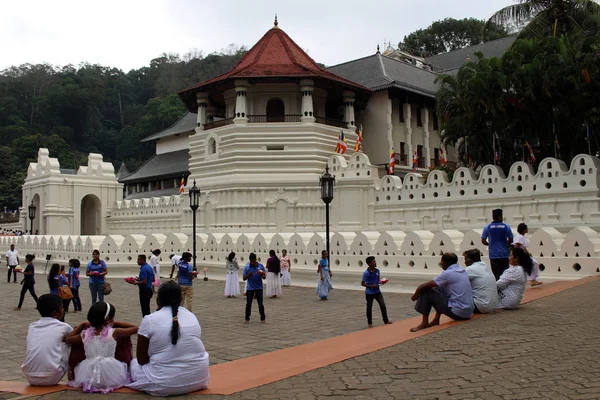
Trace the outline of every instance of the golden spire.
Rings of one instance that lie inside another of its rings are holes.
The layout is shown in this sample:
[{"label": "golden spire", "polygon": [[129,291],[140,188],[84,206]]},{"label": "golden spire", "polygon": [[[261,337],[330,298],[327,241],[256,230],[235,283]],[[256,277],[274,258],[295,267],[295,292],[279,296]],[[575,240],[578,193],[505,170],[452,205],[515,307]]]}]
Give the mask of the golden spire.
[{"label": "golden spire", "polygon": [[469,54],[467,57],[467,61],[466,59],[467,63],[471,62],[471,59]]},{"label": "golden spire", "polygon": [[276,28],[278,27],[278,23],[277,14],[275,14],[274,25],[275,29]]}]

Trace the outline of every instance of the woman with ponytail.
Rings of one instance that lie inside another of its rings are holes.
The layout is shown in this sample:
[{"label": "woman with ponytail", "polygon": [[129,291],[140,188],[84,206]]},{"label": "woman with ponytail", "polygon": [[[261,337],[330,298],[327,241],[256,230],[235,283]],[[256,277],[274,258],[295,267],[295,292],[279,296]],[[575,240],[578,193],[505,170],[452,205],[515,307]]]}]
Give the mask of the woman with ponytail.
[{"label": "woman with ponytail", "polygon": [[510,253],[509,261],[510,267],[503,272],[497,283],[499,301],[498,308],[507,309],[515,309],[519,306],[524,294],[528,279],[527,276],[532,273],[533,265],[531,258],[527,252],[522,248],[518,247],[514,247]]},{"label": "woman with ponytail", "polygon": [[181,288],[175,281],[169,281],[159,286],[157,300],[158,310],[144,318],[138,331],[137,358],[132,361],[130,367],[132,382],[129,387],[133,389],[143,391],[155,396],[170,396],[186,394],[206,388],[209,380],[209,358],[201,339],[201,327],[195,315],[181,306],[182,298]]}]

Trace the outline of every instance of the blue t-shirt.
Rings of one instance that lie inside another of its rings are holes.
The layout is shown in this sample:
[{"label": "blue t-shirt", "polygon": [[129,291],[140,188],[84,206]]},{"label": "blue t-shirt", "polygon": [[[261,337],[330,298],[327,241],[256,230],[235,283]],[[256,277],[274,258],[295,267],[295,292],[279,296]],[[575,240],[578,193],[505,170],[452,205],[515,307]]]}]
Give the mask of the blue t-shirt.
[{"label": "blue t-shirt", "polygon": [[154,279],[154,271],[153,269],[149,264],[145,263],[144,265],[140,266],[140,271],[139,275],[138,280],[142,281],[140,280],[146,279],[146,283],[143,285],[139,285],[139,287],[144,288],[152,288],[152,286]]},{"label": "blue t-shirt", "polygon": [[192,286],[192,275],[193,269],[192,265],[182,260],[181,259],[178,265],[179,273],[179,278],[178,282],[180,286]]},{"label": "blue t-shirt", "polygon": [[79,288],[80,284],[79,276],[80,272],[79,268],[71,267],[69,270],[69,274],[70,286],[71,284],[73,288]]},{"label": "blue t-shirt", "polygon": [[322,259],[324,258],[320,259],[319,264],[322,269],[327,270],[328,268],[328,259]]},{"label": "blue t-shirt", "polygon": [[[100,259],[98,264],[94,264],[93,260],[88,263],[86,270],[86,274],[88,272],[97,272],[101,273],[105,271],[106,271],[107,267],[104,261]],[[102,275],[94,276],[96,275],[92,275],[90,276],[89,277],[89,282],[92,283],[104,283],[104,276]]]},{"label": "blue t-shirt", "polygon": [[443,294],[448,298],[448,305],[456,316],[464,318],[470,318],[474,309],[473,295],[469,277],[465,269],[456,264],[449,267],[435,278],[434,281],[438,286]]},{"label": "blue t-shirt", "polygon": [[482,239],[487,239],[489,244],[489,259],[500,259],[504,258],[508,259],[509,257],[508,239],[513,237],[511,229],[508,225],[502,222],[492,222],[484,228],[482,235]]},{"label": "blue t-shirt", "polygon": [[247,290],[262,290],[263,288],[262,276],[257,272],[260,270],[266,273],[266,271],[263,265],[257,262],[253,267],[249,262],[245,267],[243,272],[243,276],[246,276],[250,272],[254,273],[246,280],[247,284]]},{"label": "blue t-shirt", "polygon": [[50,294],[58,294],[58,290],[59,286],[66,285],[68,285],[68,282],[65,276],[61,274],[58,274],[53,277],[54,278],[49,280]]},{"label": "blue t-shirt", "polygon": [[371,295],[380,293],[380,287],[379,289],[380,279],[380,271],[376,268],[372,273],[369,268],[364,272],[362,276],[362,280],[365,284],[370,285],[377,285],[377,288],[365,287],[365,293]]}]

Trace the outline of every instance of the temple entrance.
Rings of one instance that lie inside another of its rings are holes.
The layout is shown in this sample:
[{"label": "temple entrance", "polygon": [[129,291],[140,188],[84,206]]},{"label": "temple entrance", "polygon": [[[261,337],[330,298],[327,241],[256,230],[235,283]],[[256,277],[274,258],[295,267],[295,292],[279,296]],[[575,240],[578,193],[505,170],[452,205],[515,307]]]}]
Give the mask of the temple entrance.
[{"label": "temple entrance", "polygon": [[267,103],[266,111],[267,117],[267,122],[285,122],[285,108],[284,104],[282,100],[278,98],[271,98]]},{"label": "temple entrance", "polygon": [[97,196],[89,194],[82,198],[81,205],[81,226],[80,235],[101,235],[101,202]]},{"label": "temple entrance", "polygon": [[[40,206],[40,197],[37,193],[33,197],[33,204],[36,208],[36,213],[35,217],[33,221],[33,228],[31,234],[45,234],[45,231],[40,231],[40,221],[43,217],[42,216],[42,210]],[[31,220],[27,217],[26,230],[31,230]],[[27,214],[29,204],[25,206],[25,211]]]}]

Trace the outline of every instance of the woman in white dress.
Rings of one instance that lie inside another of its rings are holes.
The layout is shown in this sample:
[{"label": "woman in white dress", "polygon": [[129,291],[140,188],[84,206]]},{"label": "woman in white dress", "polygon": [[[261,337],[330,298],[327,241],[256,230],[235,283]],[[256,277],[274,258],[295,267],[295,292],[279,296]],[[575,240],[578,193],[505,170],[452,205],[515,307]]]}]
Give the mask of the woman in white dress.
[{"label": "woman in white dress", "polygon": [[287,250],[284,249],[280,258],[280,264],[282,277],[281,278],[281,282],[284,287],[288,287],[291,286],[291,262],[290,258],[287,254]]},{"label": "woman in white dress", "polygon": [[235,257],[235,253],[231,252],[226,260],[226,282],[224,294],[227,298],[234,298],[240,294],[239,281],[239,277],[238,272],[240,268]]},{"label": "woman in white dress", "polygon": [[270,256],[267,262],[266,268],[268,272],[267,271],[266,286],[266,296],[272,298],[276,298],[282,294],[281,282],[280,277],[281,271],[280,262],[274,250],[270,250],[269,254]]},{"label": "woman in white dress", "polygon": [[208,387],[209,379],[209,358],[201,339],[201,327],[195,315],[184,308],[180,307],[182,296],[181,288],[175,281],[169,281],[159,286],[157,299],[158,311],[144,317],[138,332],[137,358],[132,360],[130,367],[132,382],[128,387],[145,392],[154,396],[170,396],[181,395],[197,391]]},{"label": "woman in white dress", "polygon": [[[528,226],[524,223],[520,223],[517,228],[518,233],[514,238],[513,242],[516,248],[523,248],[529,255],[528,249],[529,240],[525,236],[528,232]],[[539,276],[539,264],[535,258],[531,257],[532,265],[532,273],[528,277],[529,284],[532,286],[538,286],[544,283],[538,280]]]},{"label": "woman in white dress", "polygon": [[515,247],[511,251],[509,259],[510,267],[505,270],[497,282],[498,296],[499,300],[498,304],[498,308],[505,309],[514,309],[518,308],[524,295],[527,284],[527,275],[530,275],[532,271],[532,262],[530,256],[526,253],[524,249]]},{"label": "woman in white dress", "polygon": [[83,343],[86,359],[76,366],[74,371],[75,377],[68,385],[75,387],[82,387],[84,392],[94,392],[107,393],[127,385],[130,381],[127,364],[115,359],[115,353],[117,345],[116,338],[130,336],[137,333],[138,327],[134,325],[121,323],[119,324],[125,328],[113,328],[112,324],[116,311],[114,306],[104,302],[98,302],[90,308],[88,315],[88,323],[83,323],[66,337],[65,342],[70,345]]}]

